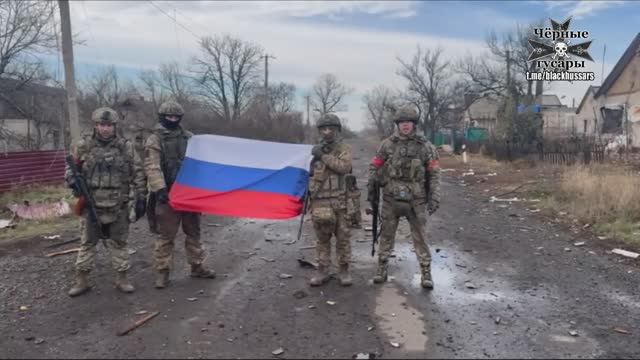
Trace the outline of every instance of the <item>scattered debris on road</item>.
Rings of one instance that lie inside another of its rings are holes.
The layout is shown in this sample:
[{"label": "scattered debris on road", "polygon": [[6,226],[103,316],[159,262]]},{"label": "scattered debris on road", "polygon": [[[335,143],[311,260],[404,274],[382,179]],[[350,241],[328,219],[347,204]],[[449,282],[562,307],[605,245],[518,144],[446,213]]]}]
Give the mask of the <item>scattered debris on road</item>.
[{"label": "scattered debris on road", "polygon": [[375,327],[374,326],[370,326],[367,328],[367,332],[368,330],[369,332],[373,330]]},{"label": "scattered debris on road", "polygon": [[128,327],[123,330],[119,331],[117,334],[118,336],[122,336],[127,334],[141,326],[159,314],[158,310],[138,320]]},{"label": "scattered debris on road", "polygon": [[496,317],[494,320],[495,324],[500,324],[501,320],[501,317]]},{"label": "scattered debris on road", "polygon": [[293,276],[294,275],[283,273],[279,275],[279,278],[282,279],[291,279]]},{"label": "scattered debris on road", "polygon": [[317,247],[314,245],[312,246],[307,246],[299,248],[301,250],[315,249]]},{"label": "scattered debris on road", "polygon": [[400,346],[400,344],[396,342],[390,342],[390,345],[395,348],[399,348]]},{"label": "scattered debris on road", "polygon": [[293,293],[293,297],[297,299],[301,299],[307,297],[308,295],[306,291],[302,290],[298,290]]},{"label": "scattered debris on road", "polygon": [[331,301],[330,300],[326,301],[327,304],[332,306],[336,304],[336,303],[335,301]]},{"label": "scattered debris on road", "polygon": [[0,229],[1,229],[13,226],[12,225],[13,219],[5,220],[7,219],[1,219],[0,222]]},{"label": "scattered debris on road", "polygon": [[186,299],[188,300],[186,301],[194,302],[192,301],[196,301],[199,299],[196,297],[191,297]]},{"label": "scattered debris on road", "polygon": [[576,337],[578,336],[578,332],[574,330],[570,330],[569,333],[572,336]]},{"label": "scattered debris on road", "polygon": [[49,236],[43,236],[44,239],[51,240],[60,238],[60,235],[53,235]]},{"label": "scattered debris on road", "polygon": [[25,305],[19,307],[20,312],[21,311],[27,311],[29,309],[28,306],[23,306]]},{"label": "scattered debris on road", "polygon": [[312,268],[316,269],[318,266],[318,264],[314,262],[301,258],[297,259],[297,260],[300,266],[304,268]]},{"label": "scattered debris on road", "polygon": [[144,310],[142,310],[135,313],[137,315],[143,315],[148,313],[148,311]]},{"label": "scattered debris on road", "polygon": [[280,355],[284,353],[284,349],[283,348],[279,348],[277,349],[272,351],[272,353],[275,357],[276,356]]},{"label": "scattered debris on road", "polygon": [[267,262],[275,262],[275,259],[272,259],[264,257],[261,257],[259,258]]},{"label": "scattered debris on road", "polygon": [[75,238],[61,242],[52,244],[47,246],[46,248],[49,249],[58,247],[69,244],[75,242],[80,241],[81,238],[79,237],[75,237]]},{"label": "scattered debris on road", "polygon": [[583,242],[575,242],[573,245],[577,247],[583,246],[587,243]]},{"label": "scattered debris on road", "polygon": [[353,356],[353,358],[357,360],[359,359],[364,360],[375,358],[370,356],[372,355],[369,353],[359,353]]},{"label": "scattered debris on road", "polygon": [[612,330],[615,332],[623,334],[630,334],[630,331],[624,329],[619,327],[614,327]]},{"label": "scattered debris on road", "polygon": [[488,200],[491,202],[517,202],[522,201],[517,197],[510,198],[508,199],[498,198],[494,196],[490,196],[492,197]]},{"label": "scattered debris on road", "polygon": [[65,250],[51,253],[46,254],[46,257],[50,257],[49,258],[61,255],[78,252],[80,251],[80,248],[73,248]]},{"label": "scattered debris on road", "polygon": [[471,289],[477,289],[477,286],[474,284],[470,282],[465,282],[465,284],[464,284],[466,288]]},{"label": "scattered debris on road", "polygon": [[633,252],[617,248],[616,248],[611,251],[612,253],[620,255],[634,259],[640,257],[640,254],[638,253]]},{"label": "scattered debris on road", "polygon": [[45,342],[45,340],[41,338],[36,338],[38,339],[35,339],[34,343],[37,344],[41,344]]}]

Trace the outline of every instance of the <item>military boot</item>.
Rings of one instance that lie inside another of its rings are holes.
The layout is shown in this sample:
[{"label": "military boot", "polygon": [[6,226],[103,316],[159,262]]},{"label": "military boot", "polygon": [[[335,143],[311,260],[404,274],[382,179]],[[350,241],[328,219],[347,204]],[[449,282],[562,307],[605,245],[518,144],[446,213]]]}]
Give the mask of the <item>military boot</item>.
[{"label": "military boot", "polygon": [[74,286],[69,290],[68,295],[72,297],[78,296],[83,294],[90,290],[91,288],[89,284],[88,279],[89,271],[76,271],[76,277]]},{"label": "military boot", "polygon": [[309,284],[312,286],[318,286],[322,285],[326,283],[330,280],[330,276],[327,271],[326,267],[322,266],[319,266],[317,270],[315,275],[310,279]]},{"label": "military boot", "polygon": [[376,284],[381,284],[387,281],[388,277],[387,269],[388,265],[388,262],[384,261],[379,261],[378,263],[377,272],[372,281]]},{"label": "military boot", "polygon": [[125,271],[118,271],[115,285],[117,289],[124,293],[131,293],[135,291],[135,290],[134,286],[130,283],[127,277],[127,272]]},{"label": "military boot", "polygon": [[433,281],[431,276],[430,267],[430,263],[429,265],[422,267],[422,273],[421,286],[426,289],[433,289]]},{"label": "military boot", "polygon": [[340,268],[338,276],[340,285],[345,286],[351,286],[353,282],[351,276],[349,272],[349,266],[350,265],[346,264],[344,265],[340,265]]},{"label": "military boot", "polygon": [[169,281],[169,271],[167,270],[162,270],[157,273],[157,275],[155,283],[155,288],[159,289],[163,289],[164,288],[168,285]]},{"label": "military boot", "polygon": [[212,279],[216,277],[215,271],[207,269],[201,264],[196,264],[198,265],[192,265],[191,268],[191,277],[198,278],[205,278]]}]

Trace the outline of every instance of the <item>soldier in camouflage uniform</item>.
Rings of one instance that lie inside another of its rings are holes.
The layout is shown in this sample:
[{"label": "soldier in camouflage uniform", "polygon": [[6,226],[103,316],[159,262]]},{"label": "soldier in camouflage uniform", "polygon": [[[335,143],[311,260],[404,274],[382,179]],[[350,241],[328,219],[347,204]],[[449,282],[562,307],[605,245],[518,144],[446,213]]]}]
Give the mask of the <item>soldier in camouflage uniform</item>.
[{"label": "soldier in camouflage uniform", "polygon": [[395,112],[394,118],[397,128],[394,134],[383,141],[369,167],[368,200],[372,201],[374,197],[374,181],[381,186],[383,196],[381,215],[382,219],[379,246],[379,255],[377,273],[373,280],[377,284],[385,282],[387,278],[388,259],[395,243],[395,235],[400,217],[406,217],[410,224],[413,243],[422,274],[421,286],[430,290],[433,286],[430,269],[431,257],[425,238],[426,212],[431,215],[438,209],[440,201],[440,180],[439,157],[436,149],[429,141],[416,133],[417,113],[412,107],[402,107]]},{"label": "soldier in camouflage uniform", "polygon": [[173,265],[173,255],[174,241],[181,223],[186,236],[185,247],[188,262],[191,266],[191,276],[199,278],[215,278],[215,272],[207,269],[202,265],[206,255],[200,239],[200,213],[177,211],[170,206],[168,195],[171,187],[174,183],[185,154],[188,140],[193,134],[181,127],[180,122],[184,114],[183,107],[172,99],[160,105],[158,112],[159,122],[152,133],[145,142],[144,168],[148,179],[148,186],[155,199],[155,209],[150,211],[155,211],[157,227],[159,234],[154,247],[154,259],[157,275],[155,287],[159,289],[165,288],[168,284],[170,271]]},{"label": "soldier in camouflage uniform", "polygon": [[339,265],[339,281],[342,286],[348,286],[352,284],[352,279],[349,273],[349,265],[351,258],[350,232],[349,228],[353,221],[353,206],[348,206],[349,194],[349,184],[355,184],[355,178],[351,175],[352,167],[352,156],[351,147],[340,139],[339,134],[341,127],[339,118],[332,114],[325,114],[319,120],[317,126],[322,139],[320,143],[314,146],[312,150],[313,157],[309,182],[310,207],[313,224],[317,239],[316,248],[319,266],[315,275],[310,280],[310,286],[320,286],[329,280],[329,270],[331,262],[331,238],[334,234],[336,238],[336,253]]},{"label": "soldier in camouflage uniform", "polygon": [[[146,183],[141,161],[134,149],[133,144],[116,134],[116,125],[119,119],[118,115],[112,108],[99,108],[93,112],[92,119],[96,124],[92,135],[83,137],[76,145],[72,152],[75,163],[86,181],[89,192],[94,201],[101,228],[89,219],[88,209],[83,209],[81,245],[76,262],[77,275],[75,284],[69,291],[69,296],[78,296],[89,290],[88,275],[93,268],[97,244],[102,233],[105,247],[110,248],[113,268],[117,271],[116,287],[127,294],[133,292],[134,288],[127,279],[127,271],[129,267],[127,241],[130,218],[129,211],[135,207],[135,221],[145,213]],[[71,168],[67,167],[64,178],[76,197],[81,197],[81,191],[72,174]]]}]

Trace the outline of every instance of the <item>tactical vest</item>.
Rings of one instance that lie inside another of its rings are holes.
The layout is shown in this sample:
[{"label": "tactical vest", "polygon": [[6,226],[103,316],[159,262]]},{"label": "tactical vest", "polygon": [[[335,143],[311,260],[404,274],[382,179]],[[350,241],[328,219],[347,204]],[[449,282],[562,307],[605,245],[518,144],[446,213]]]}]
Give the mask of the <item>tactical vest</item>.
[{"label": "tactical vest", "polygon": [[175,181],[179,170],[185,157],[188,140],[191,136],[190,133],[181,128],[171,131],[163,129],[156,132],[160,139],[161,153],[161,167],[168,190]]},{"label": "tactical vest", "polygon": [[108,143],[104,143],[92,137],[86,140],[87,148],[87,152],[84,156],[84,162],[82,168],[82,172],[92,193],[95,203],[96,208],[101,209],[116,209],[127,203],[132,175],[131,170],[131,165],[133,161],[131,154],[128,153],[126,140],[117,137]]},{"label": "tactical vest", "polygon": [[393,138],[388,159],[385,163],[386,185],[384,189],[385,193],[393,196],[396,200],[405,201],[409,201],[426,197],[426,193],[425,189],[427,153],[426,147],[424,142],[415,138],[406,140],[398,138]]},{"label": "tactical vest", "polygon": [[[328,168],[322,161],[314,161],[312,165],[312,173],[310,178],[309,189],[312,200],[336,199],[340,200],[340,207],[345,207],[347,190],[345,176],[337,173]],[[330,151],[325,153],[335,156],[338,156],[342,149],[341,143],[337,143],[331,147]]]}]

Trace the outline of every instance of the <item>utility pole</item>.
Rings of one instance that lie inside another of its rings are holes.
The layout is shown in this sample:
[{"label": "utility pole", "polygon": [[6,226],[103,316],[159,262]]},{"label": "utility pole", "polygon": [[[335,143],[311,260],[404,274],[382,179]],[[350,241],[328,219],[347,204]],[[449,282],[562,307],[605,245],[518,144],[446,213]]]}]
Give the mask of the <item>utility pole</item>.
[{"label": "utility pole", "polygon": [[61,23],[62,49],[65,74],[65,86],[67,93],[69,117],[69,123],[71,138],[71,145],[76,144],[80,137],[79,118],[77,99],[77,92],[75,82],[73,59],[73,52],[72,35],[70,17],[69,0],[58,0],[59,7],[60,11]]},{"label": "utility pole", "polygon": [[307,117],[305,131],[305,137],[309,143],[311,140],[311,134],[310,115],[310,95],[306,95],[305,97],[306,101],[307,113]]},{"label": "utility pole", "polygon": [[263,57],[265,61],[265,83],[264,81],[265,94],[268,90],[268,59],[271,58],[275,59],[275,57],[271,55],[267,54],[261,57]]}]

